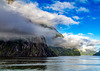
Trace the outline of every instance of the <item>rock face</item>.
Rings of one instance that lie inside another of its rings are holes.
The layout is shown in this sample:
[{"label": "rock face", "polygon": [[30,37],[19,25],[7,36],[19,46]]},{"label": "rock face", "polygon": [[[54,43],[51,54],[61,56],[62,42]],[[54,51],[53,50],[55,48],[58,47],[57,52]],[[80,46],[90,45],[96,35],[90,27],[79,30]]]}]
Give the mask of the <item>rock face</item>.
[{"label": "rock face", "polygon": [[[51,52],[51,48],[50,50],[47,45],[44,37],[39,38],[41,39],[35,38],[34,39],[30,41],[22,39],[7,40],[3,41],[5,40],[0,40],[0,57],[49,57],[56,56],[56,55],[52,50]],[[35,39],[35,43],[34,41]]]}]

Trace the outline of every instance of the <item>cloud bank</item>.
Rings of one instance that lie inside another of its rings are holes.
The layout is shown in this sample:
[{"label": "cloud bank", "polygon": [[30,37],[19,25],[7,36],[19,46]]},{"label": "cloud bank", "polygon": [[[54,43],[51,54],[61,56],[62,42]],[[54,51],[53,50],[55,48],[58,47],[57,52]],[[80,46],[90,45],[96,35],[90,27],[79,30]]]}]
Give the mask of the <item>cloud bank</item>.
[{"label": "cloud bank", "polygon": [[45,24],[46,25],[55,27],[57,24],[62,24],[67,25],[74,24],[78,24],[80,23],[73,20],[73,19],[64,15],[59,15],[56,13],[50,13],[42,10],[38,8],[38,4],[36,3],[30,3],[28,4],[20,2],[16,1],[18,2],[14,2],[11,6],[13,9],[14,10],[19,12],[25,17],[28,19],[30,19],[33,23],[40,24]]},{"label": "cloud bank", "polygon": [[20,36],[18,37],[23,36],[27,36],[25,35],[30,36],[30,35],[33,36],[45,36],[46,38],[50,38],[55,36],[58,32],[55,30],[50,30],[49,28],[45,28],[41,26],[34,22],[32,22],[31,23],[30,18],[26,18],[26,17],[22,15],[23,14],[18,11],[14,10],[13,9],[13,8],[6,4],[5,1],[1,0],[0,3],[0,38],[8,38],[6,39],[14,37],[13,38],[15,37],[16,39],[16,36]]},{"label": "cloud bank", "polygon": [[88,37],[86,37],[82,35],[76,34],[78,35],[64,33],[63,36],[64,36],[63,40],[62,38],[57,38],[54,42],[56,47],[57,46],[62,46],[66,48],[77,48],[81,51],[84,51],[84,53],[87,49],[90,50],[96,51],[98,49],[96,48],[98,44],[99,45],[100,45],[100,41],[99,40],[95,40],[91,39]]},{"label": "cloud bank", "polygon": [[[22,34],[20,33],[24,34],[28,34],[31,33],[29,34],[33,33],[30,31],[35,29],[33,29],[33,25],[32,24],[27,21],[29,20],[27,20],[23,17],[22,17],[20,13],[15,12],[8,7],[4,2],[5,1],[1,0],[0,5],[0,32],[7,33],[7,32],[12,33]],[[27,23],[28,23],[28,24],[27,25]],[[27,31],[27,29],[28,29],[28,30]]]}]

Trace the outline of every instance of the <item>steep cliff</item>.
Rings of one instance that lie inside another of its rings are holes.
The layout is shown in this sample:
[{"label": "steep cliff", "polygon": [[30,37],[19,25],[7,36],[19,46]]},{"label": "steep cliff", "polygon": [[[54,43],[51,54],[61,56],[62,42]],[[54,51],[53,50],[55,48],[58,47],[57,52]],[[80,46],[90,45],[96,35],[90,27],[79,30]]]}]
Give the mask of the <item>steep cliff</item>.
[{"label": "steep cliff", "polygon": [[41,37],[39,40],[36,36],[35,38],[32,38],[32,40],[18,39],[11,40],[7,40],[3,41],[5,40],[0,40],[0,57],[49,57],[56,56],[56,55],[52,50],[51,52],[51,48],[50,50],[47,45],[44,37]]}]

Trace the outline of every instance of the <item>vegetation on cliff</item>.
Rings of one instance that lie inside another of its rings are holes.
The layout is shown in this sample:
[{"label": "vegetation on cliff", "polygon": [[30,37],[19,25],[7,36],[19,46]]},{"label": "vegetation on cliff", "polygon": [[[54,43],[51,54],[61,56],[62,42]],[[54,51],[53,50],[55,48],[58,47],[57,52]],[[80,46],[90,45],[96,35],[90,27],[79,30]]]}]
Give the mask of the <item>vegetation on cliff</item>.
[{"label": "vegetation on cliff", "polygon": [[97,51],[89,50],[84,51],[86,52],[80,51],[81,55],[94,55],[96,52]]},{"label": "vegetation on cliff", "polygon": [[59,47],[53,47],[49,46],[50,49],[55,52],[56,55],[61,56],[80,56],[81,55],[78,49],[75,48],[71,49]]}]

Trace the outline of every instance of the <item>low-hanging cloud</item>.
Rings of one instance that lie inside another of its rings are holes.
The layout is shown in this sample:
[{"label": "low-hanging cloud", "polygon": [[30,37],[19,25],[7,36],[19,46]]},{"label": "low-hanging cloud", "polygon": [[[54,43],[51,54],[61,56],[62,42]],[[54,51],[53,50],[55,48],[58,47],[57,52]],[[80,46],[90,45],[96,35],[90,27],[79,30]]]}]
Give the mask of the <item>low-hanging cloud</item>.
[{"label": "low-hanging cloud", "polygon": [[51,35],[52,33],[53,35],[56,31],[48,29],[48,28],[41,27],[41,26],[35,23],[31,22],[29,18],[27,19],[26,17],[22,16],[20,12],[16,12],[14,9],[13,11],[11,7],[10,7],[6,4],[5,4],[4,0],[1,0],[0,3],[0,33],[5,33],[10,34],[8,33],[12,34],[10,33],[14,34],[27,35],[44,35],[48,33],[49,36],[50,34],[49,34],[51,31]]},{"label": "low-hanging cloud", "polygon": [[[0,5],[0,32],[4,32],[2,33],[6,32],[5,33],[7,32],[12,33],[25,34],[30,34],[34,33],[30,30],[34,30],[34,27],[32,23],[31,23],[23,17],[22,17],[20,13],[14,12],[15,11],[11,10],[10,9],[6,4],[5,5],[3,0],[1,0]],[[28,29],[28,30],[27,31],[27,29]]]},{"label": "low-hanging cloud", "polygon": [[[32,22],[32,19],[25,16],[28,15],[26,16],[30,15],[29,16],[33,14],[34,13],[30,14],[26,13],[23,14],[20,12],[12,9],[15,9],[10,6],[6,4],[4,0],[0,0],[0,39],[9,40],[9,39],[24,38],[37,36],[38,37],[44,36],[46,38],[47,44],[52,44],[49,42],[54,41],[51,39],[55,36],[57,35],[55,34],[59,34],[56,30],[48,28],[49,27],[44,27],[39,24],[44,24],[44,25],[49,24],[45,22],[45,24],[44,22],[43,20],[42,22],[40,18],[41,23],[39,23],[39,17],[37,22],[34,22],[34,19]],[[36,17],[33,16],[32,18],[36,18],[37,16],[38,18],[37,14]],[[23,10],[27,7],[25,5],[25,8]],[[45,15],[45,14],[46,13],[42,14]],[[38,9],[37,12],[38,14]],[[42,11],[41,9],[40,11]],[[48,20],[47,22],[49,22]]]},{"label": "low-hanging cloud", "polygon": [[100,45],[100,41],[99,40],[95,40],[91,39],[88,37],[83,36],[81,35],[77,35],[64,33],[64,35],[63,33],[64,38],[58,38],[54,41],[55,45],[55,46],[59,46],[67,48],[77,48],[81,51],[91,50],[96,51],[97,47],[96,49],[97,45]]}]

